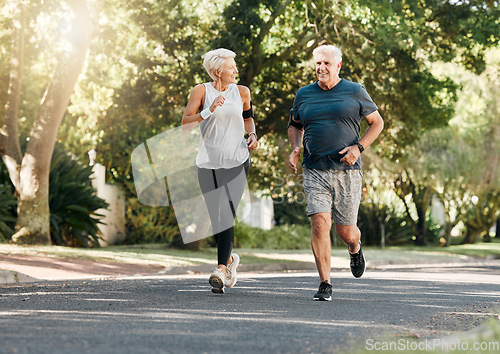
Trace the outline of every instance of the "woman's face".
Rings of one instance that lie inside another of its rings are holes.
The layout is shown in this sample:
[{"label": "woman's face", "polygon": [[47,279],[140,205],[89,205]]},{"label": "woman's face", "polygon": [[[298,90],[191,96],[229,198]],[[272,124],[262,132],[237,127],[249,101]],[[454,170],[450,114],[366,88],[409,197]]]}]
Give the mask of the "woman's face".
[{"label": "woman's face", "polygon": [[238,72],[236,64],[234,58],[229,58],[225,59],[220,69],[216,72],[217,76],[221,82],[226,84],[235,83],[236,81],[236,74],[238,74]]}]

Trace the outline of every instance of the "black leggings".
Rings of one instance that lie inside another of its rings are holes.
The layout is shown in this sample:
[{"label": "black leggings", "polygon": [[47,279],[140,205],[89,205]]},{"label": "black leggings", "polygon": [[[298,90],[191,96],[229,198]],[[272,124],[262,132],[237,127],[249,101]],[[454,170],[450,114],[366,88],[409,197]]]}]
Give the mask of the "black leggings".
[{"label": "black leggings", "polygon": [[208,211],[212,226],[212,230],[218,247],[218,264],[227,265],[231,254],[234,242],[234,220],[236,216],[236,212],[246,185],[250,162],[250,158],[246,162],[239,166],[229,169],[210,169],[198,168],[198,179]]}]

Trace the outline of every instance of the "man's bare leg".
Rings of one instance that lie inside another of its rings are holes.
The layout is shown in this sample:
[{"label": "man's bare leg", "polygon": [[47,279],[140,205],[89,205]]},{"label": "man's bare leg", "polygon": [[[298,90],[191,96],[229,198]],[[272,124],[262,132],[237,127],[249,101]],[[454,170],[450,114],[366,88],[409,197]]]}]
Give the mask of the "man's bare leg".
[{"label": "man's bare leg", "polygon": [[359,242],[361,237],[361,233],[357,225],[342,225],[336,224],[335,226],[337,234],[344,243],[348,246],[349,252],[354,254],[359,251]]},{"label": "man's bare leg", "polygon": [[312,233],[311,242],[312,249],[315,259],[316,265],[320,278],[321,282],[325,281],[331,284],[330,278],[331,264],[331,248],[330,231],[332,222],[330,213],[318,213],[312,215],[311,218]]}]

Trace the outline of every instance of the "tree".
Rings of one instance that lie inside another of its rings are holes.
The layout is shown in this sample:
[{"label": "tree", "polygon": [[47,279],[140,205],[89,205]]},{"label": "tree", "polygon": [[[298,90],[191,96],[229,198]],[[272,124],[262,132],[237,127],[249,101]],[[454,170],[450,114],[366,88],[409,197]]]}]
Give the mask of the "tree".
[{"label": "tree", "polygon": [[499,195],[500,183],[497,172],[499,161],[500,142],[499,115],[497,97],[499,92],[498,73],[499,68],[498,57],[499,49],[493,48],[485,52],[485,68],[480,75],[469,71],[462,65],[451,63],[434,65],[433,71],[437,76],[444,75],[448,77],[461,87],[457,94],[456,113],[447,127],[427,131],[422,133],[421,137],[407,149],[407,156],[404,168],[414,177],[401,179],[397,182],[406,181],[408,192],[402,193],[405,189],[399,188],[400,195],[406,196],[414,190],[410,188],[414,180],[419,182],[421,191],[426,190],[430,193],[416,193],[411,197],[415,205],[429,205],[431,199],[419,198],[423,196],[436,195],[443,205],[445,214],[444,236],[446,245],[450,245],[451,231],[461,220],[466,225],[466,234],[464,242],[473,243],[477,237],[492,227],[499,212]]},{"label": "tree", "polygon": [[25,5],[24,1],[13,1],[12,42],[10,74],[5,111],[4,123],[0,133],[0,152],[18,196],[18,216],[12,241],[20,243],[50,243],[50,215],[48,197],[50,162],[58,131],[75,84],[83,66],[91,42],[92,24],[86,0],[69,0],[67,9],[64,4],[51,10],[61,12],[70,19],[66,42],[59,54],[58,63],[53,76],[45,92],[36,117],[31,128],[25,153],[20,149],[19,114],[22,91],[22,77],[25,54],[25,39],[27,32],[31,30],[36,19],[32,17],[26,18],[27,13],[33,15],[33,9],[41,9],[43,5],[34,1]]},{"label": "tree", "polygon": [[462,243],[474,243],[479,236],[488,232],[500,216],[500,176],[499,172],[500,156],[500,104],[498,98],[500,94],[500,61],[499,57],[500,48],[495,48],[488,53],[486,70],[475,81],[477,98],[475,102],[477,109],[476,114],[470,114],[464,122],[473,125],[472,129],[467,131],[467,137],[476,143],[475,166],[476,178],[471,183],[473,192],[478,201],[472,205],[465,218],[466,233]]},{"label": "tree", "polygon": [[[311,53],[316,45],[326,43],[340,45],[345,56],[341,76],[364,84],[378,105],[387,125],[375,152],[397,162],[405,162],[409,147],[427,130],[445,127],[453,114],[457,85],[450,79],[433,75],[430,63],[439,60],[458,60],[479,73],[484,69],[483,50],[498,42],[498,7],[493,2],[448,2],[439,0],[411,1],[370,0],[356,1],[352,0],[294,1],[260,0],[221,1],[215,6],[193,0],[179,1],[132,0],[125,3],[114,1],[107,2],[102,11],[103,30],[82,84],[78,87],[62,139],[82,156],[87,144],[98,144],[99,156],[112,174],[113,180],[128,185],[132,196],[133,190],[130,173],[130,153],[142,141],[178,124],[191,87],[200,82],[209,80],[201,65],[202,55],[208,50],[223,46],[235,50],[240,71],[240,83],[250,86],[256,114],[259,136],[272,134],[269,140],[284,142],[275,157],[286,153],[286,121],[297,88],[316,80],[310,63]],[[255,163],[252,174],[262,189],[273,189],[273,178],[283,173],[280,164]],[[255,172],[257,166],[273,170]]]},{"label": "tree", "polygon": [[[295,92],[299,87],[314,81],[315,77],[310,61],[312,51],[317,44],[331,43],[340,45],[344,53],[343,77],[365,84],[387,122],[382,138],[383,147],[373,147],[391,159],[404,158],[404,147],[416,140],[423,130],[445,126],[452,115],[456,85],[449,79],[435,77],[430,71],[429,62],[442,59],[451,60],[459,54],[472,67],[481,68],[483,47],[493,45],[496,39],[498,9],[487,2],[484,6],[468,3],[451,3],[433,0],[419,2],[379,0],[309,1],[247,0],[218,2],[217,6],[207,6],[204,2],[133,0],[123,4],[118,1],[108,1],[101,12],[103,28],[85,79],[77,92],[78,98],[70,108],[71,116],[60,139],[73,141],[71,149],[81,151],[82,141],[99,145],[101,158],[113,173],[113,179],[129,176],[129,153],[141,140],[178,124],[191,87],[208,78],[201,65],[203,53],[211,49],[222,46],[235,50],[240,71],[239,82],[250,87],[256,114],[257,128],[260,136],[273,132],[286,137],[286,122]],[[464,50],[474,47],[474,51]]]},{"label": "tree", "polygon": [[[432,184],[428,182],[426,178],[421,175],[415,175],[416,169],[409,169],[409,168],[399,173],[394,183],[394,190],[405,206],[408,219],[410,220],[415,238],[415,245],[419,246],[423,246],[427,245],[427,239],[426,235],[427,231],[426,224],[426,217],[431,203],[431,199],[434,192]],[[410,201],[413,204],[416,211],[416,216],[413,216],[409,205]]]}]

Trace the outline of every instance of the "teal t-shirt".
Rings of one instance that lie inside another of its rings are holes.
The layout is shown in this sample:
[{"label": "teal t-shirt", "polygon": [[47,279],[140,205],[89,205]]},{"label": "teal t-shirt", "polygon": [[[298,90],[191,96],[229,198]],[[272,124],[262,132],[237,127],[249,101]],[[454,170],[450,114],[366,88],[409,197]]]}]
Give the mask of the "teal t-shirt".
[{"label": "teal t-shirt", "polygon": [[342,79],[339,83],[330,90],[324,90],[316,82],[298,89],[290,115],[297,121],[300,121],[304,129],[303,143],[304,149],[303,166],[314,169],[331,169],[338,170],[361,169],[361,157],[352,167],[339,161],[344,156],[338,153],[344,148],[355,144],[360,138],[360,125],[362,118],[379,109],[361,84]]}]

